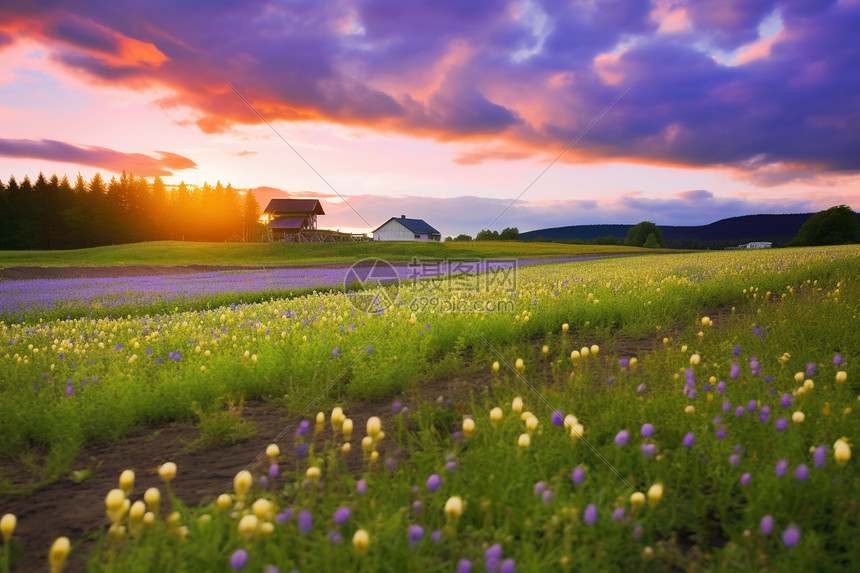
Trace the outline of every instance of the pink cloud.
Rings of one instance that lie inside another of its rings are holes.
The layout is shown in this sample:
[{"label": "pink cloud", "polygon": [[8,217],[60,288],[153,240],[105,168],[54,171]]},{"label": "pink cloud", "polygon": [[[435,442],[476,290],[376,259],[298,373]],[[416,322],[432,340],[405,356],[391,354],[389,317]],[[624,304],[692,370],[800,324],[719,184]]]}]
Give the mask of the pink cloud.
[{"label": "pink cloud", "polygon": [[173,172],[196,168],[196,163],[187,157],[167,151],[157,151],[157,157],[139,153],[126,153],[102,147],[77,145],[54,140],[0,139],[0,157],[29,158],[91,166],[118,173],[124,170],[139,176],[146,177],[171,175]]}]

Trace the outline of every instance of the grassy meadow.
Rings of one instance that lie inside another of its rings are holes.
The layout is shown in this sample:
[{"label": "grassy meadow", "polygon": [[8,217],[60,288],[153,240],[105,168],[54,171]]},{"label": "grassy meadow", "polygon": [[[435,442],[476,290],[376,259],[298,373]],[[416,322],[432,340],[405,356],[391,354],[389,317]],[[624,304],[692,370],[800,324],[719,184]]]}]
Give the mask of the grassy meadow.
[{"label": "grassy meadow", "polygon": [[[312,403],[314,415],[289,428],[292,446],[268,450],[266,468],[252,475],[238,468],[233,491],[191,507],[170,496],[175,467],[161,465],[161,496],[171,497],[172,512],[158,514],[154,492],[136,491],[128,476],[104,499],[107,516],[96,547],[88,552],[90,571],[238,570],[485,571],[581,571],[774,569],[853,570],[860,562],[860,526],[856,520],[860,483],[851,449],[859,433],[860,249],[843,247],[643,256],[517,268],[515,285],[502,273],[471,279],[402,284],[390,306],[363,312],[342,292],[311,292],[293,298],[167,313],[0,323],[0,454],[4,466],[26,464],[35,488],[68,475],[85,447],[121,439],[134,429],[172,420],[204,420],[239,399],[268,401],[295,415]],[[491,377],[490,391],[446,396],[405,410],[392,399],[423,384],[453,376]],[[349,409],[376,400],[395,416],[383,428],[375,418],[354,427]],[[395,257],[393,251],[363,255],[361,249],[396,249],[392,244],[355,244],[353,256]],[[559,251],[583,246],[537,245],[531,256],[568,256]],[[362,467],[348,467],[343,458],[350,449],[364,452]],[[486,249],[481,243],[426,245],[433,249]],[[6,494],[32,492],[0,475]],[[128,260],[115,248],[104,253],[112,261]],[[506,256],[502,242],[492,256]]]},{"label": "grassy meadow", "polygon": [[428,259],[437,258],[517,257],[532,258],[572,257],[610,253],[645,253],[653,251],[636,247],[590,245],[571,245],[556,243],[532,243],[513,241],[418,243],[396,241],[349,243],[306,243],[302,244],[272,243],[212,243],[169,241],[159,241],[60,251],[0,251],[0,267],[25,266],[108,266],[153,265],[181,266],[185,265],[246,266],[270,266],[290,264],[351,263],[362,258],[376,257],[391,261],[408,261],[415,257]]}]

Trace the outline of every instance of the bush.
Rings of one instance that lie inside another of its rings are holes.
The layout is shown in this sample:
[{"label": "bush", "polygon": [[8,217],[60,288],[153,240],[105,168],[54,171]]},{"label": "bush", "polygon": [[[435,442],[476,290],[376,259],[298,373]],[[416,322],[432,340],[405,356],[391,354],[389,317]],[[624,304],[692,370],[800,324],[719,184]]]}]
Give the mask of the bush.
[{"label": "bush", "polygon": [[648,221],[643,221],[630,229],[627,234],[624,244],[626,246],[630,246],[643,247],[649,236],[653,234],[659,247],[663,246],[664,242],[662,233],[657,225]]},{"label": "bush", "polygon": [[791,242],[792,246],[812,246],[835,245],[860,242],[860,221],[857,214],[849,207],[845,205],[839,205],[815,214],[806,221],[801,227],[796,238]]},{"label": "bush", "polygon": [[650,233],[648,237],[644,243],[644,248],[654,249],[655,248],[660,248],[660,244],[657,239],[654,233]]}]

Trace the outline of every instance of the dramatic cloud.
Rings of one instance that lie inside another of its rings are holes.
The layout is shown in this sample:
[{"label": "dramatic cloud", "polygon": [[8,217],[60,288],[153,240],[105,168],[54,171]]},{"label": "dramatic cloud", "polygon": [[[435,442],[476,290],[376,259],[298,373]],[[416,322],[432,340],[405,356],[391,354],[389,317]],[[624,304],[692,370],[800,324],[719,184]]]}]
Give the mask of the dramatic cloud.
[{"label": "dramatic cloud", "polygon": [[[506,144],[509,155],[495,154],[495,159],[519,159],[518,153],[551,155],[565,146],[629,83],[634,87],[563,159],[570,162],[620,161],[693,167],[727,167],[746,174],[752,182],[765,186],[822,174],[860,172],[860,120],[856,94],[860,92],[859,3],[851,1],[793,0],[630,0],[557,2],[553,0],[427,0],[406,3],[390,0],[311,2],[174,3],[163,0],[113,3],[81,0],[67,3],[4,3],[0,10],[0,49],[25,36],[44,44],[53,60],[97,82],[136,88],[164,85],[174,93],[157,103],[186,111],[204,133],[222,132],[239,123],[259,123],[259,118],[233,93],[226,79],[269,120],[319,120],[450,141]],[[468,165],[492,158],[479,152],[454,159]]]},{"label": "dramatic cloud", "polygon": [[195,162],[183,156],[165,151],[157,151],[158,157],[137,153],[125,153],[101,147],[89,146],[79,146],[54,140],[0,139],[0,157],[29,158],[91,166],[117,173],[124,170],[138,176],[146,177],[170,175],[177,171],[196,168]]}]

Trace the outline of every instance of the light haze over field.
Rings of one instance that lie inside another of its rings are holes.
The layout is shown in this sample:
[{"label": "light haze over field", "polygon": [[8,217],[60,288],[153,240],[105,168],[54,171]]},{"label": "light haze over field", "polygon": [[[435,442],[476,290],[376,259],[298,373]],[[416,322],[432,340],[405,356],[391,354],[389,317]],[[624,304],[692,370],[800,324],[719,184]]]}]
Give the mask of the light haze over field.
[{"label": "light haze over field", "polygon": [[58,173],[109,176],[124,170],[170,183],[230,183],[237,188],[271,187],[324,200],[321,227],[370,230],[229,88],[228,80],[373,227],[402,214],[427,220],[444,235],[472,234],[485,227],[627,86],[633,86],[591,130],[493,226],[526,229],[574,224],[654,222],[689,226],[747,213],[809,212],[840,204],[860,209],[860,67],[860,2],[814,0],[698,2],[694,0],[543,2],[382,1],[197,3],[153,2],[12,2],[0,5],[0,179]]}]

